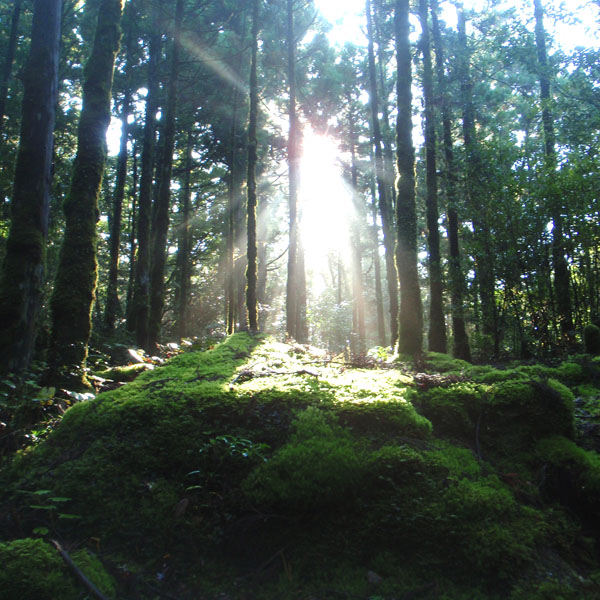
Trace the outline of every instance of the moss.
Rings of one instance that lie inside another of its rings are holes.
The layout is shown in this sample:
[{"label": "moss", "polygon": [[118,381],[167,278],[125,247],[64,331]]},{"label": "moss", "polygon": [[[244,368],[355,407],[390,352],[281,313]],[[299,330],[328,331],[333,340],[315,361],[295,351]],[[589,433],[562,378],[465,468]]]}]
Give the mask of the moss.
[{"label": "moss", "polygon": [[140,374],[148,370],[152,370],[154,366],[144,363],[139,364],[114,367],[96,373],[97,376],[107,379],[109,379],[120,382],[129,382],[136,378]]},{"label": "moss", "polygon": [[584,329],[583,334],[584,341],[585,351],[590,354],[596,355],[600,354],[600,328],[596,325],[592,324],[588,324]]},{"label": "moss", "polygon": [[54,600],[58,597],[62,600],[76,600],[79,596],[79,591],[76,587],[62,559],[56,550],[43,540],[26,538],[0,545],[0,600]]},{"label": "moss", "polygon": [[433,423],[435,435],[447,436],[473,442],[475,434],[475,427],[487,387],[467,382],[461,382],[445,387],[435,387],[425,391],[412,393],[411,399],[420,413]]},{"label": "moss", "polygon": [[349,496],[358,484],[364,473],[366,464],[349,432],[340,427],[324,412],[314,408],[309,408],[299,414],[293,424],[294,430],[289,442],[281,448],[266,462],[258,466],[249,476],[243,484],[244,491],[252,501],[264,506],[276,506],[283,510],[307,512],[342,501],[347,501]]},{"label": "moss", "polygon": [[441,373],[453,371],[458,372],[467,370],[473,366],[469,362],[455,358],[449,355],[435,352],[427,352],[425,359],[425,363],[428,371],[439,372]]}]

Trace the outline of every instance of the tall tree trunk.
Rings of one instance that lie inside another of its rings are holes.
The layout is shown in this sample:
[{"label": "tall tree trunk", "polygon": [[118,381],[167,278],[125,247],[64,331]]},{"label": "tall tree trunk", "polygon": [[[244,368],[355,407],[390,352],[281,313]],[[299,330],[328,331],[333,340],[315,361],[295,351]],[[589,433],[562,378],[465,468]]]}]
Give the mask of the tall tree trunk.
[{"label": "tall tree trunk", "polygon": [[49,210],[55,112],[57,99],[59,46],[62,0],[35,0],[30,52],[23,78],[24,88],[20,141],[17,157],[11,207],[11,222],[6,251],[0,276],[0,364],[3,370],[21,373],[28,368],[33,353],[37,330],[37,320],[41,303],[45,266]]},{"label": "tall tree trunk", "polygon": [[154,171],[156,142],[156,116],[159,106],[159,93],[158,70],[161,52],[161,34],[158,28],[157,9],[153,2],[150,7],[151,12],[152,30],[149,37],[149,49],[147,81],[147,89],[140,179],[138,225],[138,248],[135,272],[135,281],[132,308],[129,318],[128,330],[136,332],[136,343],[143,348],[148,347],[148,323],[150,288],[150,265],[152,192]]},{"label": "tall tree trunk", "polygon": [[125,91],[121,116],[121,132],[120,149],[117,161],[117,171],[112,210],[110,217],[109,268],[104,322],[107,332],[112,332],[115,326],[115,322],[120,306],[118,291],[119,261],[123,204],[127,175],[129,126],[128,119],[130,113],[131,93],[128,83]]},{"label": "tall tree trunk", "polygon": [[65,231],[51,303],[52,327],[50,361],[51,376],[56,380],[65,380],[76,385],[86,383],[83,369],[87,356],[87,346],[91,330],[91,314],[95,298],[97,277],[96,243],[97,239],[98,197],[104,170],[106,150],[106,133],[110,120],[110,109],[112,82],[115,58],[119,47],[122,0],[102,0],[99,7],[98,19],[91,54],[86,65],[83,93],[83,107],[79,121],[77,153],[74,164],[70,191],[64,205],[65,219]]},{"label": "tall tree trunk", "polygon": [[401,289],[400,302],[398,351],[419,358],[422,353],[423,319],[418,274],[416,206],[415,197],[415,153],[412,138],[412,68],[409,35],[409,0],[396,0],[395,21],[395,30],[398,74],[397,79],[398,112],[397,127],[397,204],[396,211],[398,235],[397,250],[397,262]]},{"label": "tall tree trunk", "polygon": [[184,6],[183,0],[177,0],[175,10],[175,26],[172,43],[170,72],[164,128],[161,132],[163,142],[158,194],[153,208],[151,261],[150,280],[150,302],[147,351],[154,350],[159,342],[164,305],[164,279],[167,251],[166,247],[169,224],[169,214],[171,195],[171,183],[176,127],[177,95],[177,84],[179,69],[179,57],[181,25],[183,20]]},{"label": "tall tree trunk", "polygon": [[[18,29],[22,6],[22,0],[15,0],[11,20],[11,24],[7,49],[5,57],[5,61],[2,73],[2,78],[0,82],[0,133],[3,128],[9,84],[16,53],[18,34]],[[50,10],[53,10],[55,2],[51,2]],[[51,28],[54,24],[51,20],[48,24]],[[50,32],[49,35],[54,35],[54,32]],[[33,31],[32,33],[32,42],[33,40]]]},{"label": "tall tree trunk", "polygon": [[355,117],[351,114],[349,125],[350,148],[351,154],[351,191],[356,214],[352,224],[351,231],[352,275],[353,316],[352,341],[351,351],[353,356],[361,356],[366,353],[365,305],[362,270],[362,259],[358,203],[359,203],[358,184],[358,169],[356,157],[356,144]]},{"label": "tall tree trunk", "polygon": [[446,353],[446,336],[445,319],[443,303],[443,287],[440,246],[437,180],[436,148],[437,140],[435,119],[433,73],[428,18],[428,0],[419,0],[419,15],[422,29],[421,48],[423,55],[423,91],[425,107],[425,136],[426,164],[426,205],[428,236],[429,262],[430,317],[429,328],[429,351]]},{"label": "tall tree trunk", "polygon": [[565,255],[564,226],[562,213],[564,208],[560,192],[553,184],[554,175],[557,167],[554,126],[551,104],[550,78],[546,46],[545,32],[543,20],[544,13],[541,0],[533,0],[535,21],[535,35],[538,59],[540,70],[540,95],[542,107],[542,120],[545,144],[546,172],[546,189],[553,226],[552,233],[552,259],[554,275],[554,289],[561,336],[564,343],[570,345],[574,343],[574,327],[572,313],[570,275],[569,268]]},{"label": "tall tree trunk", "polygon": [[480,199],[484,195],[483,166],[476,138],[473,99],[473,87],[470,70],[464,10],[459,5],[458,14],[458,32],[459,44],[462,115],[464,144],[466,153],[466,179],[465,183],[468,206],[472,214],[472,221],[476,246],[475,263],[481,303],[481,328],[484,340],[483,350],[487,354],[492,353],[497,357],[499,346],[498,316],[495,295],[495,270],[492,241],[490,234],[486,208]]},{"label": "tall tree trunk", "polygon": [[252,51],[250,75],[250,106],[248,130],[248,166],[247,189],[247,266],[246,275],[247,281],[246,304],[248,315],[248,320],[250,332],[254,333],[258,331],[257,281],[258,276],[257,257],[257,202],[256,179],[257,149],[258,93],[257,68],[258,52],[259,16],[259,0],[254,0],[252,16]]},{"label": "tall tree trunk", "polygon": [[188,131],[185,155],[184,178],[181,194],[180,210],[182,215],[182,221],[179,228],[177,258],[177,267],[178,281],[175,298],[175,330],[177,336],[180,340],[188,335],[187,324],[187,317],[191,284],[191,251],[192,247],[191,218],[191,175],[193,167],[193,153],[194,140],[192,132],[194,128],[190,127]]},{"label": "tall tree trunk", "polygon": [[136,203],[138,183],[138,173],[137,144],[134,143],[133,149],[132,182],[130,193],[131,202],[130,213],[129,240],[129,273],[126,300],[126,305],[127,325],[129,330],[129,321],[132,308],[133,293],[135,280],[136,254],[137,250],[137,239],[136,237],[137,213]]},{"label": "tall tree trunk", "polygon": [[385,251],[386,270],[389,298],[390,320],[390,342],[393,347],[396,343],[398,338],[398,274],[394,258],[394,242],[392,213],[388,191],[382,146],[382,139],[379,121],[379,115],[377,85],[377,77],[374,52],[372,14],[371,16],[371,1],[367,0],[366,6],[368,42],[369,78],[369,92],[373,138],[373,142],[375,150],[375,165],[380,213],[382,221],[383,239]]},{"label": "tall tree trunk", "polygon": [[289,233],[288,266],[286,293],[286,322],[287,332],[289,336],[300,341],[306,341],[306,316],[302,298],[306,298],[304,267],[304,262],[302,254],[302,247],[299,241],[300,231],[300,221],[298,207],[298,198],[300,174],[301,133],[296,104],[296,43],[293,18],[294,0],[287,0],[287,35],[289,107],[288,167],[289,171]]},{"label": "tall tree trunk", "polygon": [[466,329],[464,313],[464,276],[461,264],[461,258],[459,240],[459,222],[457,206],[457,188],[452,133],[452,126],[446,82],[444,48],[438,19],[439,9],[437,0],[431,0],[432,25],[436,58],[436,65],[438,85],[442,116],[443,132],[443,144],[445,164],[445,172],[444,177],[447,205],[449,249],[449,284],[451,300],[452,327],[453,339],[453,356],[470,362],[471,356],[469,341]]}]

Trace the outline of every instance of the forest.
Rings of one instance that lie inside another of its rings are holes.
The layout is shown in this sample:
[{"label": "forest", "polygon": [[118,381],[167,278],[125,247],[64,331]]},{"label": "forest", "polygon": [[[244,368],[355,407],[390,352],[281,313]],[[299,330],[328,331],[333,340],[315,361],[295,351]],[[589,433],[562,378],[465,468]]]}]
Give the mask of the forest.
[{"label": "forest", "polygon": [[0,0],[0,600],[101,598],[263,600],[467,598],[524,600],[600,598],[600,36],[600,0],[503,0]]}]

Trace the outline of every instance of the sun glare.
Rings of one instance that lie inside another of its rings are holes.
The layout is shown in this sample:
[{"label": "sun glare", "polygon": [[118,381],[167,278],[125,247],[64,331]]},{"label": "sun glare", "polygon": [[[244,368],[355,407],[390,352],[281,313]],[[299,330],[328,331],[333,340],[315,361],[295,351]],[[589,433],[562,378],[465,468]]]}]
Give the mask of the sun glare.
[{"label": "sun glare", "polygon": [[308,125],[304,131],[302,160],[301,165],[301,178],[300,201],[302,213],[302,234],[304,242],[306,267],[308,272],[312,272],[318,287],[321,282],[322,276],[328,272],[331,255],[340,256],[346,264],[350,256],[350,228],[353,215],[352,196],[350,187],[343,178],[339,162],[340,151],[334,140],[326,136],[318,135]]}]

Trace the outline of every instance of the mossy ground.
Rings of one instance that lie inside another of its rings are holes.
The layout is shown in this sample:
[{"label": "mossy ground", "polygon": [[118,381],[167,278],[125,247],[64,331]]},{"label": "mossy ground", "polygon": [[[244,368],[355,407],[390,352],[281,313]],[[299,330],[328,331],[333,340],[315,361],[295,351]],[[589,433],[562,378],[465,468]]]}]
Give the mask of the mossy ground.
[{"label": "mossy ground", "polygon": [[600,598],[597,551],[600,460],[593,450],[582,447],[575,408],[585,390],[589,411],[599,394],[595,372],[600,366],[586,356],[555,366],[522,365],[509,369],[475,366],[440,355],[428,355],[424,374],[399,365],[360,370],[329,359],[317,350],[239,333],[206,352],[186,352],[118,389],[72,407],[49,438],[16,457],[0,471],[0,524],[6,540],[53,534],[93,549],[117,579],[119,597],[155,598],[161,593],[177,598],[284,599],[333,598],[432,598],[461,599]]}]

